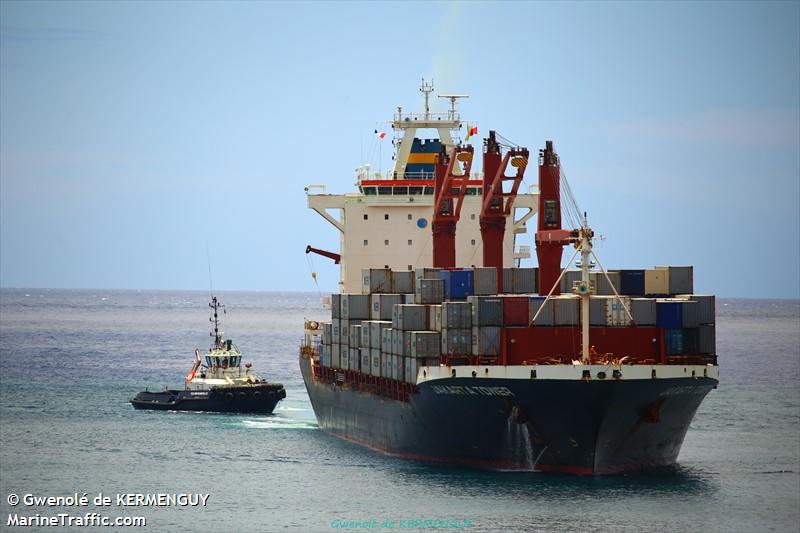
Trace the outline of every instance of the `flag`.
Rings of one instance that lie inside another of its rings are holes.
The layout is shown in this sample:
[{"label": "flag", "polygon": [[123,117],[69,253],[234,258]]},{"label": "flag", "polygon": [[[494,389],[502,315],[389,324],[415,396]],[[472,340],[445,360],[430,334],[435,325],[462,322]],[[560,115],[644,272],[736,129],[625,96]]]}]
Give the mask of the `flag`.
[{"label": "flag", "polygon": [[468,141],[472,136],[477,135],[478,131],[478,130],[477,126],[469,126],[467,133],[465,141],[466,140]]},{"label": "flag", "polygon": [[380,139],[381,139],[385,138],[386,134],[386,132],[378,132],[376,129],[375,131],[375,135]]}]

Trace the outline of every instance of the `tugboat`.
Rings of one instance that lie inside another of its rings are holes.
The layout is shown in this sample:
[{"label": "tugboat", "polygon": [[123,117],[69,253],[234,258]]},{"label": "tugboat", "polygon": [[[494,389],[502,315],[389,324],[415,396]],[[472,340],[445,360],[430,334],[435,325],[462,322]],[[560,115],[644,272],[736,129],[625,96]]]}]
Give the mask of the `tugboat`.
[{"label": "tugboat", "polygon": [[129,402],[137,409],[271,414],[279,401],[287,396],[282,384],[269,382],[251,372],[251,363],[241,366],[242,354],[230,339],[224,339],[218,312],[224,307],[213,295],[209,305],[213,310],[212,322],[214,327],[210,334],[215,340],[209,351],[202,357],[199,350],[195,350],[195,362],[185,379],[185,388],[181,390],[166,389],[158,392],[144,391],[139,393]]}]

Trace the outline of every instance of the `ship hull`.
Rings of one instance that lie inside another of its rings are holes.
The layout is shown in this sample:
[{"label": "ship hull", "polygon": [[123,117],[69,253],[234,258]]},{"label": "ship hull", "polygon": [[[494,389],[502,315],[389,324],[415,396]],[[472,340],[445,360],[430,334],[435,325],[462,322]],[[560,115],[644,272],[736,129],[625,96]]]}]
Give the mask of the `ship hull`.
[{"label": "ship hull", "polygon": [[286,396],[285,389],[278,385],[268,385],[261,387],[247,386],[243,387],[218,387],[208,390],[168,390],[157,392],[142,391],[130,402],[136,410],[160,410],[233,413],[271,414],[278,402]]},{"label": "ship hull", "polygon": [[707,393],[716,386],[718,380],[704,377],[649,380],[530,380],[499,378],[449,378],[422,382],[406,402],[315,380],[308,359],[300,358],[302,373],[320,428],[333,435],[387,454],[421,461],[499,470],[547,471],[593,475],[624,473],[674,464],[694,414]]}]

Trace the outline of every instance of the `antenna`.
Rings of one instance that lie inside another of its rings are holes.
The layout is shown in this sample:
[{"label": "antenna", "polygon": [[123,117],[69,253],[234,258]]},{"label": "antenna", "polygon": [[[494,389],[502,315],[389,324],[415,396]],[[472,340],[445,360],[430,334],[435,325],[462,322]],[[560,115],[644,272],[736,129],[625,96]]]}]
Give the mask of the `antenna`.
[{"label": "antenna", "polygon": [[445,98],[450,99],[451,105],[451,110],[450,108],[448,119],[451,120],[456,120],[456,107],[457,99],[462,98],[469,98],[469,95],[461,94],[441,94],[437,96],[440,98]]},{"label": "antenna", "polygon": [[430,93],[433,92],[433,79],[430,84],[426,84],[424,78],[422,78],[422,84],[420,88],[420,92],[422,92],[424,96],[425,104],[425,113],[424,120],[428,121],[430,117],[429,100]]},{"label": "antenna", "polygon": [[210,295],[213,299],[213,289],[212,278],[210,258],[210,253],[208,243],[206,239],[205,246],[206,244],[207,260],[209,281],[209,285]]}]

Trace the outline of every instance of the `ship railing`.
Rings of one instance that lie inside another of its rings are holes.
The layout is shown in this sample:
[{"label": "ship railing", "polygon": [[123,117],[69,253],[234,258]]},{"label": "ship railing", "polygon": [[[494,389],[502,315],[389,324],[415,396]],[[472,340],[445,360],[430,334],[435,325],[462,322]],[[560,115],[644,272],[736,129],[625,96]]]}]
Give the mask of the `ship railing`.
[{"label": "ship railing", "polygon": [[419,122],[445,121],[447,122],[460,121],[460,113],[449,111],[447,112],[412,113],[394,113],[394,122],[402,124],[404,123]]}]

